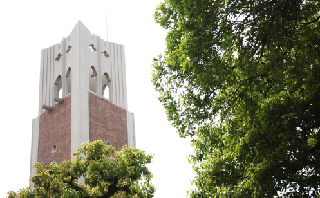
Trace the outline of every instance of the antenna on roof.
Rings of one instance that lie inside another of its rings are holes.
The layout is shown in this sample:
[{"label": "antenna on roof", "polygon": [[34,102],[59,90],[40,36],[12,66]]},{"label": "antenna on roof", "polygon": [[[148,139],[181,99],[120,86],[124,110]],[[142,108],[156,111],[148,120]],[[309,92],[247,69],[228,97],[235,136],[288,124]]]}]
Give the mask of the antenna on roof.
[{"label": "antenna on roof", "polygon": [[107,17],[107,13],[106,15],[106,22],[107,34],[107,42],[108,40],[108,28]]}]

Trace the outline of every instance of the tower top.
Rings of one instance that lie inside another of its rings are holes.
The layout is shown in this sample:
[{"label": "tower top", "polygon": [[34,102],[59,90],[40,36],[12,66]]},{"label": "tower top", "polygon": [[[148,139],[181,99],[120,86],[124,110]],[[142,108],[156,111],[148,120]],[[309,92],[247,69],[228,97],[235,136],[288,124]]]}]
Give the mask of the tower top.
[{"label": "tower top", "polygon": [[70,34],[59,43],[42,50],[41,55],[41,62],[39,108],[39,115],[44,112],[43,105],[52,106],[56,103],[53,98],[63,98],[75,90],[80,89],[93,92],[100,97],[106,97],[112,103],[127,110],[126,70],[124,46],[122,45],[106,41],[91,33],[85,25],[79,20]]},{"label": "tower top", "polygon": [[79,20],[76,25],[68,36],[63,38],[61,42],[54,45],[41,51],[40,87],[39,88],[39,116],[33,120],[32,143],[31,153],[31,177],[36,173],[32,166],[37,162],[42,162],[47,164],[53,161],[60,163],[64,160],[72,160],[74,152],[82,143],[99,139],[111,144],[119,151],[123,146],[135,147],[134,115],[127,110],[126,66],[125,57],[124,46],[119,44],[106,41],[91,33],[85,25]]}]

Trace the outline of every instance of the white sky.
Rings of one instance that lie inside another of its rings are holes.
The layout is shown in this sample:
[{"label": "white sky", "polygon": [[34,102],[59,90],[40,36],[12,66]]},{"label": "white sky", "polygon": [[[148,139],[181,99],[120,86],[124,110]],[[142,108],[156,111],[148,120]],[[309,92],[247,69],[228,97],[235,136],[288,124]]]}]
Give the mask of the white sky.
[{"label": "white sky", "polygon": [[146,0],[134,1],[126,0],[82,1],[60,0],[50,1],[18,0],[16,1],[1,1],[0,5],[1,45],[0,51],[1,63],[1,74],[0,82],[1,86],[0,105],[1,126],[0,139],[0,150],[2,154],[0,166],[1,173],[0,186],[0,197],[5,197],[8,191],[15,190],[28,186],[32,127],[32,119],[37,116],[38,108],[40,61],[41,49],[49,47],[61,41],[63,37],[68,36],[78,20],[81,20],[92,33],[99,35],[105,40],[107,39],[106,22],[106,14],[108,14],[109,41],[125,45],[126,54],[128,102],[129,111],[135,113],[135,120],[137,143],[137,148],[144,150],[148,153],[155,155],[153,162],[149,166],[154,176],[152,181],[157,189],[154,197],[186,197],[194,175],[191,165],[187,162],[187,157],[192,151],[189,140],[181,139],[167,120],[164,109],[157,99],[158,94],[154,91],[151,81],[151,66],[153,58],[165,50],[165,37],[166,31],[154,22],[153,14],[160,0]]}]

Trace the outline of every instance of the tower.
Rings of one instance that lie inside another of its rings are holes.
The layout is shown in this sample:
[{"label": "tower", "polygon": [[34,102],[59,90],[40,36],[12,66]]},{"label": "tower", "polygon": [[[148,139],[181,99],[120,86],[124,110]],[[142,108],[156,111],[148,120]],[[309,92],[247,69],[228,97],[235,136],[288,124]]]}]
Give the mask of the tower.
[{"label": "tower", "polygon": [[105,41],[88,30],[80,20],[73,29],[69,36],[63,38],[61,42],[41,51],[41,63],[39,97],[39,113],[38,117],[34,118],[32,124],[32,140],[31,157],[30,178],[35,174],[35,170],[31,167],[37,162],[42,162],[46,165],[53,161],[60,163],[65,160],[73,160],[72,155],[81,144],[85,142],[100,139],[120,150],[124,144],[130,147],[135,147],[134,115],[127,110],[126,66],[125,59],[124,46],[110,42]]}]

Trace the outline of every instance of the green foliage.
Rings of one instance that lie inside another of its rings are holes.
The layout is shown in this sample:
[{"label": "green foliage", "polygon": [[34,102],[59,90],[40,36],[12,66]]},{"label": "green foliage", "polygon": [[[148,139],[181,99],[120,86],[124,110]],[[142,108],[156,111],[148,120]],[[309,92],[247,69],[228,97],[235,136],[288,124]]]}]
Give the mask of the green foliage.
[{"label": "green foliage", "polygon": [[294,196],[314,196],[319,194],[320,184],[320,133],[320,67],[319,63],[320,51],[320,1],[296,0],[261,0],[257,1],[237,0],[166,0],[158,6],[154,15],[156,22],[168,30],[165,55],[154,60],[152,81],[156,89],[160,94],[159,100],[164,105],[168,118],[177,129],[181,137],[190,136],[196,153],[189,158],[197,175],[193,183],[196,188],[190,192],[190,197],[270,197],[279,195]]},{"label": "green foliage", "polygon": [[21,189],[17,192],[11,191],[8,192],[8,196],[6,197],[11,198],[18,198],[16,197],[23,198],[36,198],[36,197],[31,188],[27,187],[29,188]]},{"label": "green foliage", "polygon": [[[34,165],[37,171],[35,176],[31,180],[35,190],[29,188],[20,190],[19,192],[9,192],[7,197],[12,198],[16,197],[25,198],[39,197],[43,198],[47,197],[78,198],[118,197],[120,195],[123,197],[153,197],[154,191],[154,187],[150,182],[152,175],[145,165],[151,163],[152,155],[145,154],[145,152],[135,148],[123,147],[122,151],[116,152],[114,148],[105,144],[100,140],[82,144],[73,155],[76,158],[72,161],[64,161],[60,164],[52,163],[46,167],[38,163]],[[84,178],[84,183],[78,182],[80,177]]]}]

